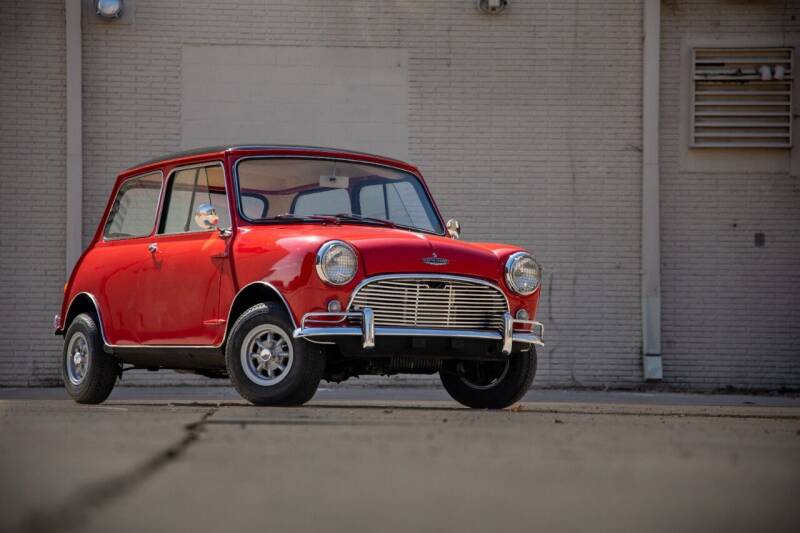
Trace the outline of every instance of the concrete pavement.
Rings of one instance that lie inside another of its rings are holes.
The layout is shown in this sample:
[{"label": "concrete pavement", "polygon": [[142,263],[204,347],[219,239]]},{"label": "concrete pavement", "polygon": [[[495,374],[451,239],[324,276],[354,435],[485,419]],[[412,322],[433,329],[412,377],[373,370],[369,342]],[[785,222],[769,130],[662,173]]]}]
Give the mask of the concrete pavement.
[{"label": "concrete pavement", "polygon": [[800,517],[796,496],[800,481],[800,407],[796,398],[561,391],[533,391],[517,409],[498,412],[468,411],[437,395],[439,389],[327,389],[302,408],[257,408],[229,398],[227,387],[204,389],[157,389],[117,388],[114,399],[100,406],[79,406],[53,397],[58,392],[0,390],[0,437],[0,530],[5,531],[260,531],[544,531],[710,531],[796,530]]},{"label": "concrete pavement", "polygon": [[[694,393],[659,391],[591,390],[534,388],[529,391],[522,401],[528,402],[609,404],[711,406],[749,406],[800,407],[800,394],[757,394],[735,393],[730,394],[712,393]],[[340,384],[323,383],[314,397],[314,401],[337,400],[402,401],[450,401],[450,397],[437,380],[417,382],[412,381],[398,382],[382,379],[353,380]],[[117,386],[110,397],[110,401],[123,400],[211,401],[241,401],[240,397],[231,386],[218,384],[204,387],[184,386],[161,386],[157,387]],[[34,400],[39,399],[65,400],[70,399],[61,386],[44,388],[0,388],[0,399]]]}]

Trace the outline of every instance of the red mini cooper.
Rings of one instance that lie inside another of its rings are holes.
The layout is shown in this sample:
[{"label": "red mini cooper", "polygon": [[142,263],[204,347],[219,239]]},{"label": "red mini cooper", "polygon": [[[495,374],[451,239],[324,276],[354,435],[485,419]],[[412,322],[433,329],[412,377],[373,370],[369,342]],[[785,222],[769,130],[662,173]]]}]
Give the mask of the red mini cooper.
[{"label": "red mini cooper", "polygon": [[257,405],[298,405],[313,397],[321,379],[339,382],[358,375],[437,374],[453,399],[473,408],[503,408],[519,400],[530,387],[536,368],[535,345],[542,345],[543,326],[534,320],[540,293],[541,268],[529,253],[513,245],[459,242],[460,227],[454,219],[445,224],[418,169],[408,164],[384,157],[327,148],[272,146],[225,146],[180,153],[143,163],[120,174],[98,230],[67,282],[61,312],[54,318],[56,334],[64,336],[63,377],[67,392],[80,404],[105,401],[123,371],[132,368],[189,370],[209,377],[229,377],[241,396]]}]

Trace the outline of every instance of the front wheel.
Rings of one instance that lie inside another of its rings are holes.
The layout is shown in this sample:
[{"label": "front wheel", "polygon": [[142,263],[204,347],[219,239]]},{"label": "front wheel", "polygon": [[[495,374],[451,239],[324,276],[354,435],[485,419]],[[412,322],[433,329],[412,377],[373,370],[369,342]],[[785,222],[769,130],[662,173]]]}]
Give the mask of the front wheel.
[{"label": "front wheel", "polygon": [[242,397],[256,405],[300,405],[311,399],[315,393],[323,374],[325,366],[324,354],[318,347],[304,340],[292,338],[292,323],[283,308],[274,303],[262,303],[254,306],[243,313],[232,327],[226,349],[225,359],[228,373],[234,386]]},{"label": "front wheel", "polygon": [[75,317],[66,332],[64,339],[64,346],[62,358],[62,375],[66,391],[77,403],[90,404],[98,404],[104,401],[112,391],[120,374],[120,365],[113,357],[103,351],[103,344],[96,319],[93,315],[84,313]]},{"label": "front wheel", "polygon": [[500,361],[482,361],[460,360],[447,361],[440,373],[440,378],[444,387],[453,399],[466,406],[479,409],[501,409],[512,405],[523,397],[530,387],[536,372],[536,353],[533,345],[528,352],[513,352],[508,359]]}]

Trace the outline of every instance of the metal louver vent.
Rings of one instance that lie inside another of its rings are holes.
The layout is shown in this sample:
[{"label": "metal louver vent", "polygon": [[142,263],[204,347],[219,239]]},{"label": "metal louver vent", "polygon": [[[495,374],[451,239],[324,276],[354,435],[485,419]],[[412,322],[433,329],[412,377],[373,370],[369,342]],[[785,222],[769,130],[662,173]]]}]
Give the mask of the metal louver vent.
[{"label": "metal louver vent", "polygon": [[759,148],[790,148],[792,144],[792,110],[793,48],[712,49],[708,48],[695,48],[692,55],[693,75],[692,85],[691,146],[698,148],[754,147]]}]

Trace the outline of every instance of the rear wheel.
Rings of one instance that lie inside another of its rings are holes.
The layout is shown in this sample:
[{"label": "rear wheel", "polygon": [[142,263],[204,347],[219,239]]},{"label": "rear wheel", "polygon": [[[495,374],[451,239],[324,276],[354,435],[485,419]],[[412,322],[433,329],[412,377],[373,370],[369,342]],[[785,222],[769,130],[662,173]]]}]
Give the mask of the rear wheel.
[{"label": "rear wheel", "polygon": [[320,349],[307,341],[293,338],[291,321],[283,308],[274,303],[260,303],[245,311],[232,327],[226,349],[226,366],[233,385],[242,397],[257,405],[300,405],[311,399],[316,392],[325,368],[324,355]]},{"label": "rear wheel", "polygon": [[65,333],[62,361],[62,375],[66,391],[77,403],[92,404],[97,404],[102,402],[109,396],[113,389],[120,372],[119,363],[110,355],[105,353],[96,318],[92,315],[83,313],[76,316]]},{"label": "rear wheel", "polygon": [[465,406],[481,409],[501,409],[509,406],[520,400],[530,387],[536,372],[536,353],[533,346],[529,352],[513,352],[506,361],[482,361],[460,360],[447,361],[440,373],[440,378],[445,388],[452,398]]}]

